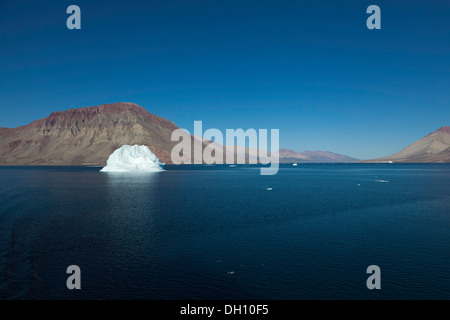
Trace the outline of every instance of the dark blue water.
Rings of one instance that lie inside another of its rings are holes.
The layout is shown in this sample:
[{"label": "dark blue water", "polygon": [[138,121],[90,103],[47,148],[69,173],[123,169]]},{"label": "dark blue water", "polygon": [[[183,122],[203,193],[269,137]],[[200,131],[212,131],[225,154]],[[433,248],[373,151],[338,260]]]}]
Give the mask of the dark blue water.
[{"label": "dark blue water", "polygon": [[[72,167],[0,167],[0,298],[23,299],[336,299],[450,299],[450,164],[345,164],[341,165],[284,165],[275,176],[261,176],[255,167],[168,167],[166,172],[145,175],[100,173],[98,168]],[[70,291],[66,287],[66,267],[77,264],[81,269],[83,289]],[[374,264],[381,268],[381,290],[368,290],[366,286],[366,268]]]}]

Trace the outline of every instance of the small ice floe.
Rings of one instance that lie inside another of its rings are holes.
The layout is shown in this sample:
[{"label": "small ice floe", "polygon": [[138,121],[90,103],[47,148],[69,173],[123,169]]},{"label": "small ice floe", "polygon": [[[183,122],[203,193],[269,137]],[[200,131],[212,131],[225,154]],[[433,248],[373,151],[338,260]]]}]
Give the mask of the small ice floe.
[{"label": "small ice floe", "polygon": [[228,166],[230,167],[236,167],[238,165],[233,164],[231,165]]},{"label": "small ice floe", "polygon": [[359,184],[357,184],[357,186],[362,186]]},{"label": "small ice floe", "polygon": [[228,271],[228,274],[234,274],[236,272],[232,271]]},{"label": "small ice floe", "polygon": [[294,166],[295,166],[299,165],[296,163],[291,164]]},{"label": "small ice floe", "polygon": [[394,161],[389,161],[386,163],[388,163],[392,164],[393,162]]},{"label": "small ice floe", "polygon": [[391,181],[385,180],[375,180],[377,182],[384,183],[388,183]]},{"label": "small ice floe", "polygon": [[273,189],[269,187],[270,188],[266,188],[267,191],[271,191]]}]

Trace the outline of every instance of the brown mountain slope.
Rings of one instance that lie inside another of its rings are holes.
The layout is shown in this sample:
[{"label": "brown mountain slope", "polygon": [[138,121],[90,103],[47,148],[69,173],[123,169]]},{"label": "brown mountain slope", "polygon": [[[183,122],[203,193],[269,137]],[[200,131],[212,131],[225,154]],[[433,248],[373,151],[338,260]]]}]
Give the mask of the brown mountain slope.
[{"label": "brown mountain slope", "polygon": [[[103,166],[111,153],[122,145],[147,145],[163,163],[171,163],[171,151],[178,142],[171,142],[172,131],[179,128],[173,122],[150,113],[142,107],[132,103],[114,103],[50,113],[48,117],[34,121],[27,125],[16,128],[0,128],[0,165],[90,165]],[[299,153],[285,149],[279,150],[280,162],[348,162],[354,159],[337,154],[320,151]],[[238,163],[248,163],[250,159],[258,159],[258,150],[237,147],[235,157]],[[191,136],[186,132],[186,138],[192,140],[191,161],[195,158],[201,163],[201,154],[196,154],[194,145],[202,144],[201,151],[212,142],[199,137]],[[225,155],[233,150],[233,146],[221,146],[216,144],[215,157],[225,160]],[[203,159],[208,163],[213,162]]]},{"label": "brown mountain slope", "polygon": [[120,146],[126,144],[135,144],[146,145],[164,162],[170,162],[170,152],[173,145],[177,143],[170,140],[172,131],[178,128],[173,122],[152,114],[140,106],[130,103],[115,103],[51,113],[47,118],[37,120],[25,126],[14,128],[0,128],[0,164],[5,165],[104,165],[109,155]]},{"label": "brown mountain slope", "polygon": [[423,163],[450,162],[450,127],[441,127],[441,128],[408,146],[399,152],[391,156],[365,161],[368,162],[386,162],[390,161],[394,162],[417,163]]}]

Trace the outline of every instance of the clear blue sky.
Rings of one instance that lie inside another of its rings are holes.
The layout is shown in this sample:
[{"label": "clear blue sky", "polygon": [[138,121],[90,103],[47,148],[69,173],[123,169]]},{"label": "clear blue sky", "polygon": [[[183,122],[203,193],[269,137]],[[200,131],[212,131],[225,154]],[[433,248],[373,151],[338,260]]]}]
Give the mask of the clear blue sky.
[{"label": "clear blue sky", "polygon": [[[2,0],[0,4],[0,127],[16,127],[47,116],[51,111],[116,102],[135,102],[153,113],[174,121],[179,126],[192,131],[194,120],[202,120],[205,128],[279,128],[281,146],[298,151],[309,150],[328,150],[364,159],[392,154],[443,125],[450,125],[450,1],[383,1],[379,0],[333,1],[312,0],[281,1],[214,0],[192,1],[93,1],[16,1]],[[66,25],[66,9],[71,3],[81,7],[82,30],[67,30]],[[367,30],[366,25],[366,9],[371,3],[381,7],[382,30]]]}]

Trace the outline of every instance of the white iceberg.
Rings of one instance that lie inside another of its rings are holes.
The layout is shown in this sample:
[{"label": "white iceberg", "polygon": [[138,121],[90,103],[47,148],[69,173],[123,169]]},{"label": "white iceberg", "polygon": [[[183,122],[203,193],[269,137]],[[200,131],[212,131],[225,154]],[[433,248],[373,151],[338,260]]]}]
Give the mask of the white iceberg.
[{"label": "white iceberg", "polygon": [[99,171],[104,172],[154,172],[165,171],[162,167],[163,163],[159,159],[147,146],[141,145],[123,145],[109,156],[106,166]]}]

